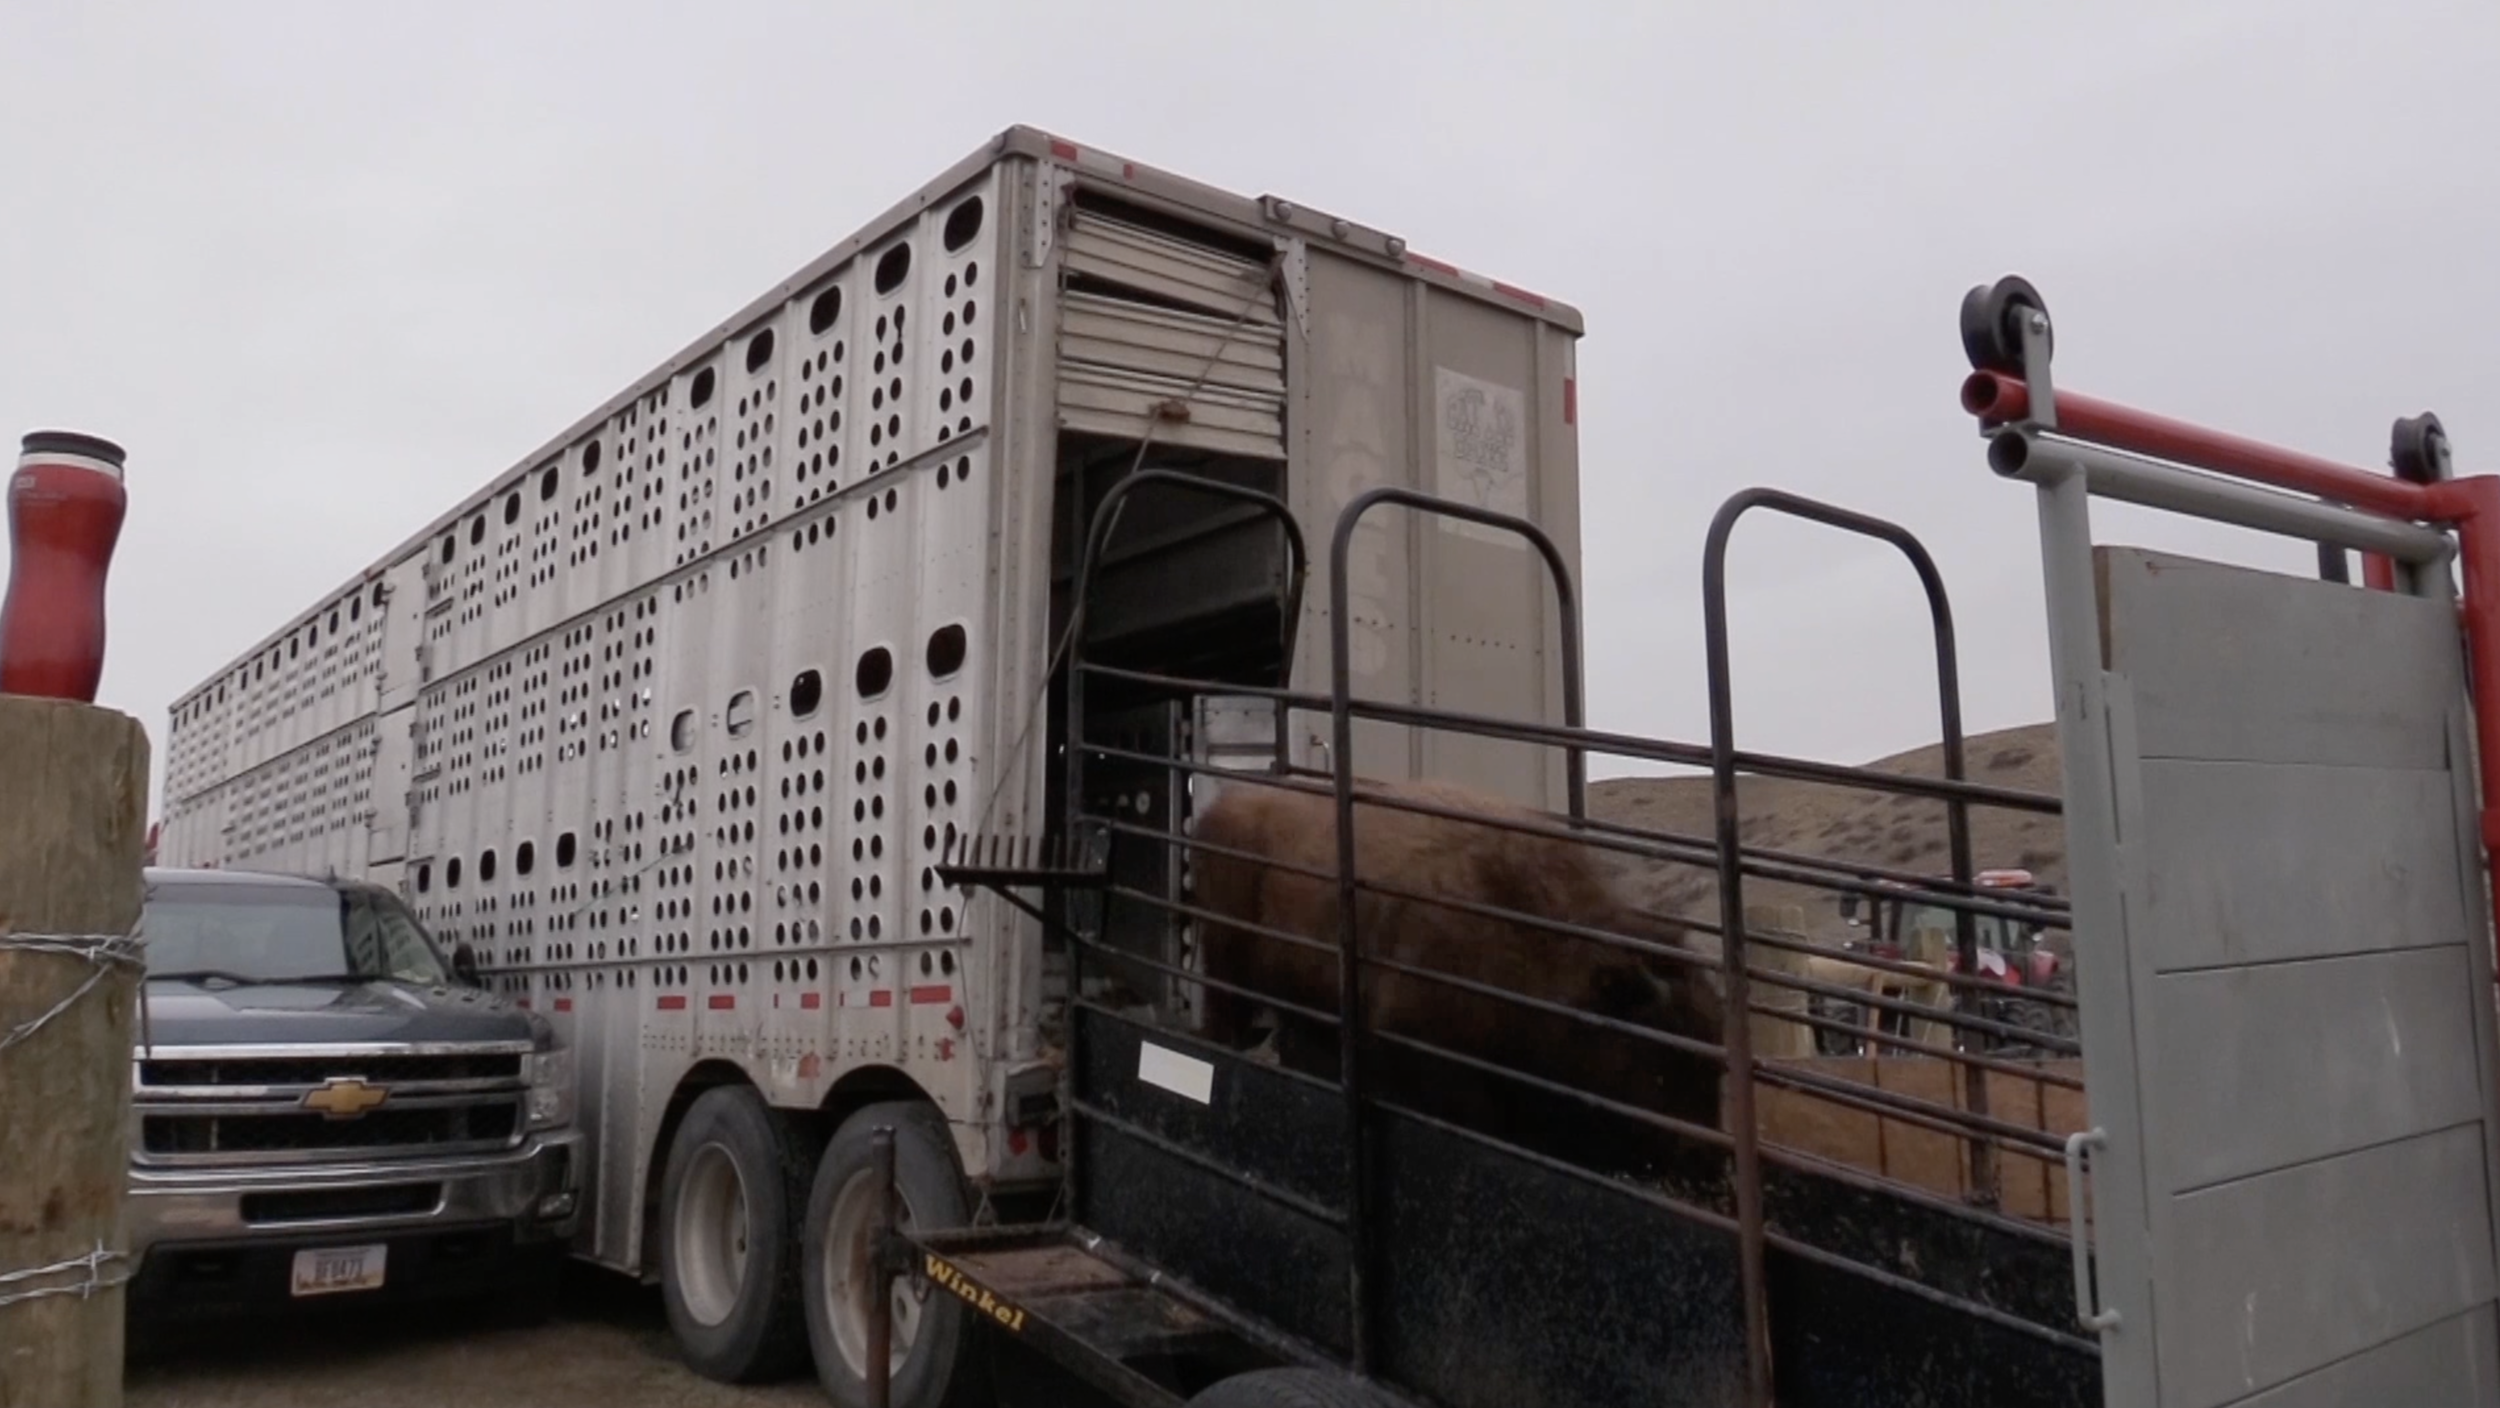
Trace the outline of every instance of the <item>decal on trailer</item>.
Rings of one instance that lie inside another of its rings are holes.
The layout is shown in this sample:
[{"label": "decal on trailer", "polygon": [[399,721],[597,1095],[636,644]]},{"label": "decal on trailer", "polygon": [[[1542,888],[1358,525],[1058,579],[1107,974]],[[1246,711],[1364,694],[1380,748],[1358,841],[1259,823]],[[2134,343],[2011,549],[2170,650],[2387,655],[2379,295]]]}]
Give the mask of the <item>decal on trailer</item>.
[{"label": "decal on trailer", "polygon": [[[1527,442],[1530,426],[1522,391],[1444,368],[1435,367],[1437,493],[1443,497],[1514,517],[1530,518]],[[1445,531],[1513,547],[1527,546],[1515,533],[1443,515],[1436,520]]]},{"label": "decal on trailer", "polygon": [[924,1253],[924,1272],[927,1278],[956,1295],[977,1311],[1011,1332],[1021,1332],[1026,1321],[1026,1311],[998,1297],[935,1253]]}]

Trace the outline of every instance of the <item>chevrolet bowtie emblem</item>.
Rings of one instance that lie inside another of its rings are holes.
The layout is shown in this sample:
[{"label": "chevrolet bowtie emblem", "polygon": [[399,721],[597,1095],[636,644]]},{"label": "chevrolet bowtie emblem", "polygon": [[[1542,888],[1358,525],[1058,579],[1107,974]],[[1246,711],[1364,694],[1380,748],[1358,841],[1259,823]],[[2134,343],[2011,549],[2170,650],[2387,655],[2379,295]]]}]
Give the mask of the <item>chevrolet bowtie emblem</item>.
[{"label": "chevrolet bowtie emblem", "polygon": [[305,1108],[316,1111],[333,1120],[358,1118],[386,1102],[389,1093],[386,1088],[370,1085],[357,1077],[333,1077],[304,1096],[301,1103]]}]

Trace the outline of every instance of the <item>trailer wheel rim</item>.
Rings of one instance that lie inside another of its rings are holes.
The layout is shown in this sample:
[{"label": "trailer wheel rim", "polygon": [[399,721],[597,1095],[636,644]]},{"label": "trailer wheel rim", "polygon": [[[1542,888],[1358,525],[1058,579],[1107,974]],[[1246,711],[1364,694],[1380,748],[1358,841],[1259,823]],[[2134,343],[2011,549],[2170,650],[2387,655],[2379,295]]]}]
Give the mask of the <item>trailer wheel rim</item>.
[{"label": "trailer wheel rim", "polygon": [[[821,1252],[826,1318],[848,1371],[865,1378],[868,1334],[867,1307],[872,1288],[868,1235],[872,1202],[870,1173],[863,1169],[847,1179],[835,1198]],[[897,1275],[892,1286],[893,1322],[889,1347],[889,1374],[899,1374],[916,1339],[928,1285],[919,1275]],[[909,1198],[897,1188],[897,1229],[908,1231],[914,1223]]]},{"label": "trailer wheel rim", "polygon": [[706,1143],[691,1158],[675,1218],[673,1248],[679,1289],[689,1316],[706,1327],[726,1322],[738,1304],[748,1261],[748,1204],[742,1175],[732,1155],[719,1143]]}]

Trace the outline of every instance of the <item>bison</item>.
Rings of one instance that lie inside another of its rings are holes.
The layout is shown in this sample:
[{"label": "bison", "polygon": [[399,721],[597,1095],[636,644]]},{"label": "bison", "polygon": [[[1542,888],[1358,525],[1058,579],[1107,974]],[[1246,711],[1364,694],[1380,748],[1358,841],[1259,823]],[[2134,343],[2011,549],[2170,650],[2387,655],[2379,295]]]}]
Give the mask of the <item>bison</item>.
[{"label": "bison", "polygon": [[[1203,976],[1330,1014],[1339,1009],[1336,814],[1332,797],[1254,782],[1231,783],[1196,817],[1189,854]],[[1523,834],[1492,822],[1557,825],[1559,818],[1447,783],[1364,781],[1355,784],[1356,875],[1367,882],[1670,946],[1690,947],[1685,927],[1638,909],[1616,887],[1602,852],[1567,838]],[[1357,894],[1357,927],[1363,954],[1717,1045],[1722,1021],[1714,970],[1524,923],[1364,889]],[[1368,963],[1361,974],[1368,1025],[1620,1103],[1715,1130],[1719,1125],[1721,1061],[1625,1032]],[[1697,1150],[1663,1129],[1395,1042],[1367,1045],[1367,1088],[1379,1098],[1598,1172],[1645,1174],[1681,1182]],[[1286,1066],[1332,1077],[1339,1067],[1334,1025],[1273,1009],[1275,1057]],[[1205,1035],[1230,1047],[1247,1046],[1265,1003],[1206,985],[1203,1002]],[[1484,817],[1484,822],[1426,815],[1365,799],[1403,800]],[[1255,932],[1252,926],[1316,939],[1325,949]]]}]

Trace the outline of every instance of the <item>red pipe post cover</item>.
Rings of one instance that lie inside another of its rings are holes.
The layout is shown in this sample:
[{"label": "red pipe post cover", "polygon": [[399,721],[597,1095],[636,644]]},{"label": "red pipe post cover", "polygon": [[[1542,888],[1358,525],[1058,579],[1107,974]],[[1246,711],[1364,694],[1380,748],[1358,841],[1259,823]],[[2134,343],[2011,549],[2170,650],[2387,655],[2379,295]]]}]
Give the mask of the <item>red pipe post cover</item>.
[{"label": "red pipe post cover", "polygon": [[5,598],[0,598],[0,693],[93,703],[100,682],[105,648],[105,590],[107,574],[126,510],[122,448],[108,441],[74,432],[38,431],[24,436],[21,456],[6,491],[12,557]]}]

